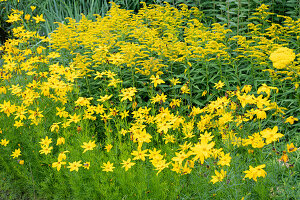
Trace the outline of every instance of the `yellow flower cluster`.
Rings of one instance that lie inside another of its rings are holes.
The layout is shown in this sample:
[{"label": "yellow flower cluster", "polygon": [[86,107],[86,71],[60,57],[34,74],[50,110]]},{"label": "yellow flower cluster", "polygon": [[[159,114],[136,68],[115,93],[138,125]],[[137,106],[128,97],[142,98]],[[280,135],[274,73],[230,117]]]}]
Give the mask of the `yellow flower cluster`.
[{"label": "yellow flower cluster", "polygon": [[282,47],[280,48],[279,48],[270,54],[270,59],[273,63],[274,68],[281,69],[288,67],[288,66],[291,62],[295,60],[295,54],[292,49],[290,49],[286,47]]},{"label": "yellow flower cluster", "polygon": [[[67,24],[62,24],[47,38],[39,36],[37,32],[25,30],[23,26],[12,29],[17,38],[8,40],[0,50],[4,51],[1,75],[0,100],[0,117],[8,120],[7,124],[16,130],[42,130],[31,137],[44,138],[39,142],[41,149],[39,154],[45,154],[57,171],[69,163],[67,167],[71,172],[90,168],[90,162],[81,161],[89,158],[94,163],[101,162],[102,171],[111,172],[121,164],[125,171],[135,167],[137,162],[146,162],[151,164],[158,174],[167,168],[181,175],[189,174],[196,168],[203,165],[214,166],[215,174],[210,181],[214,184],[220,182],[228,175],[226,170],[231,167],[235,148],[244,148],[250,151],[270,146],[285,135],[279,132],[280,126],[260,126],[271,115],[283,119],[291,125],[299,119],[291,116],[285,119],[283,115],[286,108],[280,107],[271,97],[273,92],[278,92],[278,88],[262,84],[256,91],[252,91],[253,86],[248,84],[210,100],[204,107],[196,106],[187,101],[186,95],[193,97],[191,81],[180,77],[165,78],[165,73],[169,72],[169,63],[179,63],[186,68],[184,73],[188,74],[193,62],[209,63],[215,61],[230,64],[237,60],[246,58],[252,60],[254,64],[264,65],[271,50],[280,47],[270,56],[275,68],[281,69],[286,67],[296,59],[293,50],[283,47],[264,37],[253,36],[251,40],[241,36],[230,38],[237,41],[239,47],[234,52],[240,54],[234,59],[228,50],[226,34],[231,31],[224,26],[216,23],[206,28],[200,21],[200,12],[197,8],[190,9],[185,5],[179,10],[170,6],[144,6],[138,14],[123,10],[113,3],[110,12],[104,17],[97,16],[95,21],[89,20],[83,15],[80,21],[69,18]],[[265,177],[264,164],[246,171],[246,177],[257,182],[257,177]],[[220,95],[226,83],[220,79],[210,90]],[[12,22],[19,21],[24,14],[20,11],[14,11],[9,18]],[[6,137],[1,140],[0,144],[6,148],[13,144],[11,138]],[[128,148],[120,153],[121,157],[111,155],[114,149]],[[15,158],[21,155],[21,150],[13,147],[14,151],[11,156]],[[29,48],[25,46],[37,41],[41,43],[36,47]],[[43,15],[32,17],[38,23],[43,21]],[[209,94],[209,87],[201,90],[203,97]],[[258,14],[265,15],[266,5],[258,10]],[[98,138],[105,138],[105,151],[101,151],[102,141]],[[289,145],[288,151],[293,152],[296,147]],[[56,146],[50,146],[52,139],[56,140]],[[252,30],[257,31],[255,25],[249,25]],[[246,124],[256,124],[249,129]],[[86,93],[82,93],[84,87],[88,87]],[[126,80],[129,72],[131,79]],[[22,78],[22,85],[17,82]],[[258,45],[251,45],[256,41]],[[144,77],[140,81],[137,77]],[[95,95],[92,90],[97,90]]]}]

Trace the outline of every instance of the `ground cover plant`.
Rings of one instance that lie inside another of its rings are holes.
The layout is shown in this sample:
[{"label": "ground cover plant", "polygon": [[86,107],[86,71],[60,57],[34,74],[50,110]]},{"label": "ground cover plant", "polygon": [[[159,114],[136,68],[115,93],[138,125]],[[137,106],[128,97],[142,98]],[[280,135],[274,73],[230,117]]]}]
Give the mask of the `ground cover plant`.
[{"label": "ground cover plant", "polygon": [[[7,22],[12,24],[13,38],[7,40],[1,48],[0,123],[0,149],[1,155],[0,168],[12,184],[1,183],[2,198],[69,199],[244,199],[299,199],[299,122],[299,42],[300,20],[285,16],[275,16],[282,19],[282,24],[271,23],[269,19],[275,14],[270,12],[268,6],[263,4],[253,12],[243,35],[231,30],[225,24],[213,23],[209,25],[204,24],[205,15],[195,7],[190,8],[183,3],[179,9],[168,5],[143,5],[137,13],[123,9],[112,2],[111,10],[103,17],[97,14],[93,20],[84,15],[78,20],[67,18],[64,23],[58,23],[58,28],[45,37],[39,34],[40,24],[45,23],[45,18],[32,7],[27,12],[15,9],[9,14]],[[13,192],[16,186],[21,193]]]}]

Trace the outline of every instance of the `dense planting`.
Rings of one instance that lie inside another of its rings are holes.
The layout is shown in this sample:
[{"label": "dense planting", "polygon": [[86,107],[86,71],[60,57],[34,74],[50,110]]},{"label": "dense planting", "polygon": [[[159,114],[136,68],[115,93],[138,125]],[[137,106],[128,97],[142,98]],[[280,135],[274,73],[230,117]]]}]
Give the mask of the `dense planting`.
[{"label": "dense planting", "polygon": [[21,182],[19,187],[25,189],[30,198],[69,198],[146,199],[150,198],[179,199],[193,198],[200,199],[215,198],[220,199],[297,198],[299,177],[298,123],[299,103],[299,44],[300,22],[284,15],[282,24],[269,23],[268,19],[272,14],[264,4],[255,11],[244,34],[238,35],[224,25],[217,23],[204,25],[205,17],[196,7],[190,8],[183,4],[179,10],[171,6],[144,5],[137,14],[113,5],[105,17],[97,16],[95,20],[89,20],[84,14],[79,21],[69,18],[48,36],[40,36],[37,31],[39,24],[45,21],[42,14],[36,14],[32,6],[30,14],[14,9],[8,17],[8,22],[13,23],[13,39],[9,39],[0,49],[1,54],[0,111],[1,167]]}]

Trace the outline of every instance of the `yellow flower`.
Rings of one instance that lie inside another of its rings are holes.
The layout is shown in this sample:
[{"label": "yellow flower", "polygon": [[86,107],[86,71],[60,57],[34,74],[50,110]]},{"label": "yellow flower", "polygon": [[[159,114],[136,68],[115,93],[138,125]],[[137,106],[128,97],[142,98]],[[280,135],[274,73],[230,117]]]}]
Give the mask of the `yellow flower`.
[{"label": "yellow flower", "polygon": [[252,87],[251,85],[244,85],[244,86],[241,91],[242,92],[249,93],[251,91]]},{"label": "yellow flower", "polygon": [[257,181],[257,177],[264,177],[266,176],[266,172],[262,169],[265,168],[266,165],[264,164],[262,165],[260,165],[254,168],[251,166],[249,166],[249,170],[244,171],[244,173],[246,173],[245,177],[244,178],[254,179],[252,180]]},{"label": "yellow flower", "polygon": [[220,80],[219,81],[217,84],[216,82],[214,86],[216,89],[220,89],[226,84]]},{"label": "yellow flower", "polygon": [[177,77],[177,79],[173,78],[169,80],[174,86],[181,83]]},{"label": "yellow flower", "polygon": [[41,142],[39,142],[40,144],[45,146],[49,146],[50,143],[52,143],[52,138],[49,139],[47,135],[45,138],[46,139],[41,139]]},{"label": "yellow flower", "polygon": [[43,146],[42,144],[41,148],[42,146],[42,150],[38,151],[41,153],[39,154],[45,154],[46,155],[50,153],[52,152],[50,151],[54,148],[51,146],[52,147],[47,146]]},{"label": "yellow flower", "polygon": [[81,161],[76,162],[76,161],[72,163],[69,162],[69,166],[66,168],[70,168],[70,171],[74,171],[74,170],[78,172],[80,166],[81,167],[82,166]]},{"label": "yellow flower", "polygon": [[90,162],[85,162],[83,165],[84,168],[88,170],[89,170],[90,166]]},{"label": "yellow flower", "polygon": [[270,55],[270,59],[273,63],[274,68],[281,69],[285,68],[288,65],[293,61],[294,61],[295,57],[296,57],[295,54],[292,49],[290,49],[286,47],[280,47],[272,53]]},{"label": "yellow flower", "polygon": [[59,137],[57,140],[56,146],[57,145],[65,144],[65,138],[63,137]]},{"label": "yellow flower", "polygon": [[96,100],[98,101],[104,102],[110,99],[113,95],[107,96],[109,95],[104,95],[106,96],[101,96],[99,97],[101,98]]},{"label": "yellow flower", "polygon": [[161,78],[160,80],[159,75],[156,75],[156,78],[153,74],[150,78],[150,80],[152,80],[151,84],[152,82],[154,85],[154,87],[158,87],[156,86],[163,83],[165,83]]},{"label": "yellow flower", "polygon": [[109,172],[113,172],[113,169],[116,167],[113,167],[113,163],[110,163],[110,161],[106,162],[108,163],[103,163],[103,166],[100,167],[104,169],[101,171]]},{"label": "yellow flower", "polygon": [[24,19],[28,21],[30,19],[31,15],[30,14],[26,14],[24,17]]},{"label": "yellow flower", "polygon": [[134,165],[136,164],[132,162],[131,161],[130,157],[127,161],[123,160],[123,163],[120,163],[123,165],[122,168],[125,168],[125,171],[129,171],[127,170],[129,169]]},{"label": "yellow flower", "polygon": [[106,151],[109,152],[112,148],[113,146],[110,144],[109,144],[105,146]]},{"label": "yellow flower", "polygon": [[32,17],[36,22],[37,23],[41,22],[45,22],[45,19],[43,18],[43,14],[39,15],[41,16],[37,15],[36,17]]},{"label": "yellow flower", "polygon": [[278,129],[278,128],[276,125],[273,129],[267,128],[260,132],[262,137],[265,138],[266,138],[266,144],[270,144],[270,143],[275,141],[280,138],[284,136],[283,134],[279,133],[277,133]]},{"label": "yellow flower", "polygon": [[122,97],[121,100],[121,102],[126,100],[127,99],[130,101],[134,100],[132,98],[135,94],[137,91],[135,87],[132,87],[128,88],[123,88],[121,91],[122,94],[118,96]]},{"label": "yellow flower", "polygon": [[204,163],[204,159],[208,158],[212,154],[212,150],[215,144],[214,142],[208,143],[207,141],[203,140],[202,139],[200,144],[198,141],[198,143],[193,146],[195,147],[190,147],[191,151],[190,153],[195,156],[193,160],[195,161],[199,159],[200,159],[200,163],[202,164]]},{"label": "yellow flower", "polygon": [[66,164],[66,162],[63,162],[60,161],[52,163],[52,167],[55,168],[56,166],[58,172],[59,170],[60,172],[61,166]]},{"label": "yellow flower", "polygon": [[292,152],[296,151],[297,149],[292,142],[291,144],[287,144],[287,150],[289,153]]},{"label": "yellow flower", "polygon": [[215,171],[215,175],[217,176],[212,176],[212,180],[209,182],[212,182],[214,184],[217,182],[221,182],[224,178],[225,176],[226,178],[226,174],[227,172],[222,169],[221,170],[219,173],[216,169]]},{"label": "yellow flower", "polygon": [[92,142],[91,139],[88,143],[84,142],[83,141],[83,145],[80,147],[84,148],[83,154],[84,153],[89,150],[93,150],[94,147],[96,147],[95,141]]},{"label": "yellow flower", "polygon": [[14,153],[13,151],[12,154],[11,156],[14,158],[18,158],[21,154],[21,152],[20,147],[19,149],[15,149]]},{"label": "yellow flower", "polygon": [[185,84],[180,88],[182,93],[185,94],[190,94],[190,90],[187,85],[188,84]]},{"label": "yellow flower", "polygon": [[137,160],[142,159],[140,160],[145,161],[145,157],[148,156],[146,153],[148,150],[147,149],[143,151],[142,150],[134,151],[132,151],[131,155],[136,156],[132,159],[134,160]]},{"label": "yellow flower", "polygon": [[36,8],[36,6],[30,6],[30,7],[32,11],[33,12]]},{"label": "yellow flower", "polygon": [[225,153],[221,152],[220,158],[217,164],[220,165],[224,166],[225,165],[230,166],[231,156],[230,158],[230,153],[229,153],[225,155],[223,154]]},{"label": "yellow flower", "polygon": [[59,152],[58,161],[61,161],[66,159],[66,154],[64,153],[69,153],[69,151],[65,151],[60,153]]},{"label": "yellow flower", "polygon": [[53,123],[50,128],[50,131],[53,132],[55,131],[56,132],[60,131],[59,130],[59,126],[60,122],[58,123]]},{"label": "yellow flower", "polygon": [[7,145],[9,142],[9,140],[3,139],[2,138],[0,144],[4,146],[8,146]]},{"label": "yellow flower", "polygon": [[295,121],[299,121],[297,120],[299,119],[292,116],[288,117],[285,121],[285,123],[295,124],[294,123]]},{"label": "yellow flower", "polygon": [[76,113],[72,116],[73,115],[68,116],[71,118],[67,120],[70,122],[78,123],[80,120],[80,115],[77,115]]}]

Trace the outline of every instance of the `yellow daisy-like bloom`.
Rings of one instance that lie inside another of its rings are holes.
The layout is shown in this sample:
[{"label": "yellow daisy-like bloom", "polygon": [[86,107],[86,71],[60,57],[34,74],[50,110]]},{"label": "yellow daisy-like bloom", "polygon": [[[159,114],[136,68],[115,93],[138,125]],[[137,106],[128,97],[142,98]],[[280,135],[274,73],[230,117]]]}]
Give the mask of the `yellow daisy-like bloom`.
[{"label": "yellow daisy-like bloom", "polygon": [[90,162],[85,162],[83,165],[84,168],[88,170],[89,170],[90,166]]},{"label": "yellow daisy-like bloom", "polygon": [[285,121],[285,123],[295,124],[294,123],[295,121],[299,121],[297,120],[299,119],[292,116],[288,117]]},{"label": "yellow daisy-like bloom", "polygon": [[13,151],[12,154],[11,156],[14,158],[18,158],[21,154],[21,152],[20,147],[19,149],[15,149],[14,153]]},{"label": "yellow daisy-like bloom", "polygon": [[58,172],[59,170],[60,172],[61,166],[66,164],[66,162],[63,162],[60,161],[52,163],[52,167],[55,168],[56,166]]},{"label": "yellow daisy-like bloom", "polygon": [[41,142],[39,142],[40,144],[45,146],[49,146],[50,143],[52,143],[52,138],[49,139],[47,135],[45,138],[46,139],[41,139]]},{"label": "yellow daisy-like bloom", "polygon": [[129,171],[127,170],[129,169],[134,165],[136,164],[132,162],[131,161],[130,157],[127,161],[125,160],[122,161],[124,162],[120,164],[124,165],[121,167],[126,169],[125,170],[125,171]]},{"label": "yellow daisy-like bloom", "polygon": [[226,84],[220,80],[219,81],[217,84],[216,82],[214,86],[216,89],[220,89]]},{"label": "yellow daisy-like bloom", "polygon": [[254,179],[252,180],[257,181],[257,177],[265,177],[267,173],[262,169],[265,168],[266,165],[264,164],[262,165],[260,165],[254,168],[251,166],[249,166],[249,170],[244,171],[244,173],[246,173],[245,177],[244,178]]},{"label": "yellow daisy-like bloom", "polygon": [[290,152],[288,153],[296,151],[298,148],[294,146],[294,145],[292,142],[291,144],[287,144],[287,152]]},{"label": "yellow daisy-like bloom", "polygon": [[7,145],[9,142],[9,140],[3,139],[2,138],[0,144],[4,146],[8,146]]},{"label": "yellow daisy-like bloom", "polygon": [[215,171],[215,175],[217,176],[212,176],[212,180],[209,182],[212,182],[214,184],[217,182],[221,182],[224,178],[225,176],[226,178],[226,174],[227,172],[222,169],[219,173],[216,169]]},{"label": "yellow daisy-like bloom", "polygon": [[272,53],[270,55],[270,59],[273,63],[274,68],[281,69],[285,68],[288,65],[295,59],[295,54],[292,49],[290,49],[286,47],[280,47]]},{"label": "yellow daisy-like bloom", "polygon": [[105,146],[106,151],[108,152],[112,149],[113,145],[109,144]]},{"label": "yellow daisy-like bloom", "polygon": [[95,141],[92,142],[91,139],[88,143],[84,142],[83,141],[83,145],[80,147],[84,148],[83,154],[84,153],[89,150],[93,150],[94,147],[96,147]]},{"label": "yellow daisy-like bloom", "polygon": [[104,169],[101,171],[109,172],[113,172],[113,169],[116,167],[113,167],[113,163],[110,163],[110,161],[106,162],[108,163],[103,163],[103,165],[104,166],[100,167]]},{"label": "yellow daisy-like bloom", "polygon": [[78,168],[82,166],[81,161],[76,162],[76,161],[72,163],[69,162],[69,166],[66,168],[70,168],[70,171],[75,171],[73,170],[77,171],[80,169]]}]

